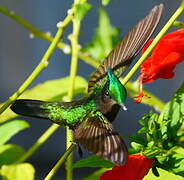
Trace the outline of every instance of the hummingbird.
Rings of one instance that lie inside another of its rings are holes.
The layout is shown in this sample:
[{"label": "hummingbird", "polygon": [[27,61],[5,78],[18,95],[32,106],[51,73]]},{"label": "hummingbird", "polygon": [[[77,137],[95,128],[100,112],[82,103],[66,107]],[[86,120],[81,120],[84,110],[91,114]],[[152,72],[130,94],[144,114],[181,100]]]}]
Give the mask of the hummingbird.
[{"label": "hummingbird", "polygon": [[130,64],[134,58],[139,52],[153,33],[159,22],[163,11],[163,4],[160,4],[152,9],[147,16],[143,19],[126,35],[121,40],[104,60],[97,70],[91,75],[88,85],[88,94],[78,100],[70,102],[46,102],[38,100],[23,99],[19,99],[14,102],[10,108],[16,113],[25,116],[47,119],[61,126],[68,126],[73,132],[75,142],[83,146],[88,151],[107,160],[119,165],[126,164],[128,154],[127,147],[119,133],[113,128],[112,124],[120,108],[127,110],[125,103],[127,95],[126,89],[119,79],[119,78]]}]

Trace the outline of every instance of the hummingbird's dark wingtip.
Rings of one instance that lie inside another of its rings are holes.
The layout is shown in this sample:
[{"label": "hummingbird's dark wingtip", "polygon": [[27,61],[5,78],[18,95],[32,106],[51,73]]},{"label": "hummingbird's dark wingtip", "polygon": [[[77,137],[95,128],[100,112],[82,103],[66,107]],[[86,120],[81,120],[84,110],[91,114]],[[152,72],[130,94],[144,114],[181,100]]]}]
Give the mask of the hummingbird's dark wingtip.
[{"label": "hummingbird's dark wingtip", "polygon": [[38,115],[39,113],[40,115],[41,109],[40,111],[40,106],[42,103],[42,101],[35,100],[25,99],[18,99],[20,100],[16,100],[10,107],[11,110],[17,114],[23,115],[26,116],[37,117]]},{"label": "hummingbird's dark wingtip", "polygon": [[26,102],[28,101],[24,99],[19,99],[15,101],[10,107],[11,110],[17,114],[23,115],[27,115],[28,107],[28,102],[30,101]]},{"label": "hummingbird's dark wingtip", "polygon": [[22,107],[22,101],[20,100],[16,100],[10,107],[10,108],[13,112],[17,113],[17,110],[20,109],[21,105]]}]

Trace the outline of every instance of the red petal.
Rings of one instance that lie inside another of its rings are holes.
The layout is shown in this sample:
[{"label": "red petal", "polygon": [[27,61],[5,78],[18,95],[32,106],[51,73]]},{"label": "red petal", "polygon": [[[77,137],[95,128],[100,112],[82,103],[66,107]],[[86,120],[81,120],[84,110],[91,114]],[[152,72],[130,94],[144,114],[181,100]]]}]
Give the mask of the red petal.
[{"label": "red petal", "polygon": [[[184,29],[177,31],[166,35],[162,38],[153,51],[150,57],[146,59],[146,61],[142,64],[141,69],[142,84],[143,83],[149,83],[155,80],[160,78],[169,79],[174,77],[175,73],[173,72],[177,64],[181,63],[184,59]],[[144,51],[149,46],[152,41],[152,40],[146,44],[143,50]]]},{"label": "red petal", "polygon": [[129,154],[127,163],[123,166],[115,166],[111,169],[113,170],[106,171],[100,178],[100,180],[137,180],[142,180],[143,177],[147,174],[149,170],[152,166],[154,161],[154,159],[150,159],[145,157],[145,156],[138,154],[133,154],[135,155],[130,155]]},{"label": "red petal", "polygon": [[[158,69],[156,71],[155,80],[160,78],[169,79],[173,78],[175,74],[173,71],[178,63],[181,61],[181,57],[183,57],[178,53],[173,52],[169,54],[163,61],[160,65]],[[166,62],[168,63],[165,63]]]}]

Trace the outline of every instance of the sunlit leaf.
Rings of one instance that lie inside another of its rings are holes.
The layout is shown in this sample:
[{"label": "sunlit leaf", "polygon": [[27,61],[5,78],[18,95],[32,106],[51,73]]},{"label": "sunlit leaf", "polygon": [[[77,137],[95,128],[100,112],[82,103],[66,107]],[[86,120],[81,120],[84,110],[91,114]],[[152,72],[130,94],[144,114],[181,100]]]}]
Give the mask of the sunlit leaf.
[{"label": "sunlit leaf", "polygon": [[105,168],[110,168],[114,166],[115,165],[111,162],[103,159],[97,156],[90,156],[90,157],[80,160],[75,163],[74,162],[73,168],[89,167],[94,168],[100,168],[98,167]]},{"label": "sunlit leaf", "polygon": [[171,122],[168,125],[168,136],[171,138],[176,139],[177,133],[182,124],[183,123],[184,123],[184,89],[184,83],[175,94],[171,101],[167,104],[165,108],[163,113],[163,117],[162,121],[164,121]]},{"label": "sunlit leaf", "polygon": [[132,147],[135,151],[136,152],[138,153],[139,152],[143,149],[143,145],[140,144],[135,142],[131,142],[131,145]]},{"label": "sunlit leaf", "polygon": [[184,84],[179,88],[179,89],[174,95],[170,102],[167,103],[160,115],[153,112],[152,111],[144,116],[140,122],[143,127],[137,132],[140,134],[145,135],[147,143],[143,144],[144,143],[139,142],[140,140],[136,138],[132,139],[133,142],[131,143],[132,147],[131,152],[147,152],[149,156],[155,157],[157,160],[155,165],[158,167],[173,173],[184,177],[184,150],[183,146],[180,141],[182,135],[182,125],[184,122]]},{"label": "sunlit leaf", "polygon": [[[33,99],[49,101],[61,101],[64,96],[68,93],[69,82],[69,77],[67,77],[63,78],[54,80],[50,80],[43,83],[39,84],[32,88],[24,92],[19,98],[20,99]],[[75,95],[76,95],[84,93],[87,86],[87,82],[84,78],[77,76],[75,82],[74,96]],[[0,115],[0,123],[1,123],[10,119],[17,117],[18,115],[14,113],[9,109],[7,109],[4,113]],[[2,105],[1,103],[0,107]]]},{"label": "sunlit leaf", "polygon": [[176,175],[173,174],[168,172],[169,171],[162,170],[164,169],[157,168],[158,171],[160,176],[158,177],[157,177],[153,174],[151,170],[149,172],[147,176],[145,176],[143,180],[183,180],[183,177]]},{"label": "sunlit leaf", "polygon": [[110,52],[113,48],[115,44],[119,41],[119,30],[111,25],[110,22],[109,18],[107,14],[104,9],[100,9],[99,12],[99,22],[98,27],[95,32],[95,34],[92,41],[83,49],[83,51],[88,53],[93,57],[99,61],[104,59]]},{"label": "sunlit leaf", "polygon": [[34,168],[31,164],[27,163],[20,163],[22,164],[6,165],[2,166],[2,168],[0,170],[0,174],[3,178],[3,180],[34,180],[34,176],[35,172]]},{"label": "sunlit leaf", "polygon": [[[183,104],[184,102],[184,83],[175,94],[171,101],[167,104],[159,118],[158,121],[160,125],[160,132],[161,136],[160,138],[160,142],[162,142],[162,146],[168,151],[169,150],[173,153],[166,154],[164,159],[162,155],[157,157],[158,162],[157,166],[162,168],[168,171],[173,173],[184,177],[184,149],[181,143],[181,147],[180,144],[179,140],[180,140],[181,135],[179,131],[181,127],[184,122]],[[171,151],[172,147],[173,148],[175,149]]]},{"label": "sunlit leaf", "polygon": [[162,168],[168,171],[173,173],[184,177],[184,148],[178,147],[177,149],[175,146],[175,150],[170,155],[166,156],[166,158],[161,157],[157,157],[157,159],[159,163],[158,165],[157,163],[157,166]]},{"label": "sunlit leaf", "polygon": [[0,166],[10,164],[16,162],[25,152],[25,150],[21,147],[17,145],[13,144],[7,144],[5,145],[1,145],[0,148]]},{"label": "sunlit leaf", "polygon": [[25,129],[29,127],[29,125],[26,121],[22,120],[13,120],[15,121],[8,122],[0,126],[0,145],[2,145],[6,143],[9,139],[20,131]]}]

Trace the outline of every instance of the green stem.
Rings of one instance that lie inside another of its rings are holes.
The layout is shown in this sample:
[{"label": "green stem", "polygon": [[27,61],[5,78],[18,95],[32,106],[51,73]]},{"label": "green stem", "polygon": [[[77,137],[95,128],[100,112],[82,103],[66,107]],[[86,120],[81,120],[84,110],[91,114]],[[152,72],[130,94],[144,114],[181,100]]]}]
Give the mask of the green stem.
[{"label": "green stem", "polygon": [[70,154],[71,154],[74,149],[76,145],[74,144],[70,145],[70,146],[62,156],[57,162],[55,165],[45,178],[44,180],[48,180],[52,179],[52,178],[56,173],[60,167],[63,162],[65,162],[65,161]]},{"label": "green stem", "polygon": [[184,22],[176,21],[173,23],[173,27],[174,26],[180,29],[184,29]]},{"label": "green stem", "polygon": [[[50,42],[54,41],[53,40],[53,37],[48,33],[43,32],[36,28],[27,21],[24,19],[18,16],[14,13],[13,13],[9,10],[1,6],[0,7],[0,12],[14,20],[19,24],[21,25],[28,30],[35,36],[33,37],[38,37],[46,40]],[[85,53],[79,51],[78,54],[79,58],[86,62],[87,63],[95,67],[97,67],[99,66],[99,62]],[[62,42],[58,42],[57,47],[58,48],[66,53],[71,53],[71,50],[69,45]]]},{"label": "green stem", "polygon": [[[80,29],[80,21],[74,14],[73,23],[73,31],[69,38],[71,42],[71,46],[72,50],[71,54],[72,54],[71,60],[70,73],[70,84],[68,94],[68,100],[71,101],[72,101],[74,94],[74,86],[77,73],[78,65],[78,57],[79,47],[78,40]],[[73,158],[73,153],[71,153],[68,157],[66,161],[66,179],[68,180],[72,180],[73,178],[73,172],[72,168]],[[67,127],[66,130],[66,138],[67,136],[66,146],[67,150],[71,145],[71,144],[73,141],[73,135],[71,130]],[[78,4],[78,0],[74,0],[74,7],[77,2]]]},{"label": "green stem", "polygon": [[48,128],[36,142],[32,147],[31,145],[31,148],[16,162],[18,163],[23,162],[27,160],[28,158],[32,156],[37,149],[45,143],[48,139],[60,126],[56,124],[54,124]]},{"label": "green stem", "polygon": [[[1,12],[6,15],[13,19],[18,23],[27,29],[32,33],[33,33],[35,37],[39,37],[48,41],[52,42],[53,38],[53,37],[39,30],[33,26],[28,22],[25,19],[21,18],[15,14],[12,14],[8,9],[1,7],[0,8],[0,12]],[[164,103],[155,96],[149,92],[145,90],[144,91],[152,98],[147,99],[143,99],[141,103],[148,104],[146,105],[153,106],[158,111],[160,112],[162,109],[164,105]],[[100,66],[100,62],[91,57],[86,53],[79,51],[78,53],[78,57],[88,64],[96,68],[97,68]],[[69,45],[62,42],[60,42],[57,44],[57,48],[58,48],[66,53],[66,48],[67,50],[68,48],[67,53],[71,53],[70,47]],[[134,88],[132,87],[136,84],[131,84],[130,81],[126,87],[129,90],[127,91],[131,91],[130,95],[131,97],[135,97],[135,93],[136,94],[140,93]],[[152,101],[149,100],[151,99]],[[155,102],[156,104],[153,103]]]},{"label": "green stem", "polygon": [[88,64],[96,68],[98,68],[99,67],[101,63],[87,54],[88,53],[83,53],[80,51],[79,50],[78,56],[79,58]]},{"label": "green stem", "polygon": [[[39,64],[33,72],[28,78],[22,85],[17,92],[12,95],[3,105],[0,110],[1,114],[14,100],[16,100],[18,96],[22,94],[25,90],[33,81],[46,66],[48,65],[50,57],[56,47],[56,46],[58,42],[62,36],[65,28],[71,21],[73,16],[69,15],[64,19],[63,23],[62,21],[62,26],[59,28],[57,33],[48,49]],[[44,142],[57,130],[59,126],[55,124],[54,124],[44,133],[30,149],[20,158],[18,162],[22,162],[28,159]]]},{"label": "green stem", "polygon": [[183,0],[181,4],[174,14],[172,16],[168,21],[166,24],[159,33],[151,44],[144,53],[138,61],[134,66],[123,80],[123,84],[125,84],[129,81],[139,68],[141,65],[146,59],[150,54],[154,48],[160,40],[165,34],[173,24],[177,18],[181,15],[184,10],[184,0]]},{"label": "green stem", "polygon": [[[9,17],[13,18],[15,20],[20,24],[22,25],[29,30],[36,36],[40,37],[49,41],[52,41],[53,39],[54,38],[50,36],[46,33],[44,33],[38,30],[28,23],[23,19],[19,17],[17,18],[16,18],[17,16],[4,8],[0,7],[0,12],[4,13],[5,15],[9,15]],[[100,63],[86,54],[81,52],[78,52],[78,56],[86,62],[91,65],[95,67],[98,67]],[[154,104],[160,104],[159,109],[157,108],[158,111],[162,111],[161,110],[163,106],[163,102],[156,98],[157,97],[152,97],[154,95],[148,95],[151,96],[152,101],[155,102]],[[39,148],[40,147],[36,145],[37,143],[34,144],[32,148],[31,147],[29,151],[28,149],[29,155],[24,155],[28,157],[23,159],[25,159],[25,160],[33,154],[35,150]],[[63,43],[59,42],[57,45],[57,47],[63,50],[64,48],[69,47],[69,46]],[[34,151],[31,151],[33,153],[30,153],[31,148],[32,149],[34,149],[34,146],[37,146]],[[133,86],[130,83],[131,87],[127,84],[128,88],[132,89]],[[148,105],[152,105],[150,104],[148,103]],[[156,107],[154,105],[152,106]],[[25,24],[27,23],[27,25]]]},{"label": "green stem", "polygon": [[63,34],[63,32],[66,26],[71,22],[72,18],[71,14],[70,16],[69,14],[62,23],[62,25],[58,30],[52,42],[46,52],[42,58],[42,59],[38,65],[31,74],[15,93],[10,97],[9,98],[3,105],[0,109],[0,114],[9,107],[9,105],[13,103],[13,101],[14,101],[27,89],[36,78],[42,71],[42,70],[48,66],[50,58],[56,47]]},{"label": "green stem", "polygon": [[49,33],[45,33],[39,30],[29,23],[29,22],[22,18],[18,16],[13,12],[9,10],[4,7],[0,6],[0,12],[14,20],[18,23],[22,25],[23,27],[27,29],[35,36],[42,38],[46,40],[51,41],[53,40],[53,37],[50,36]]}]

